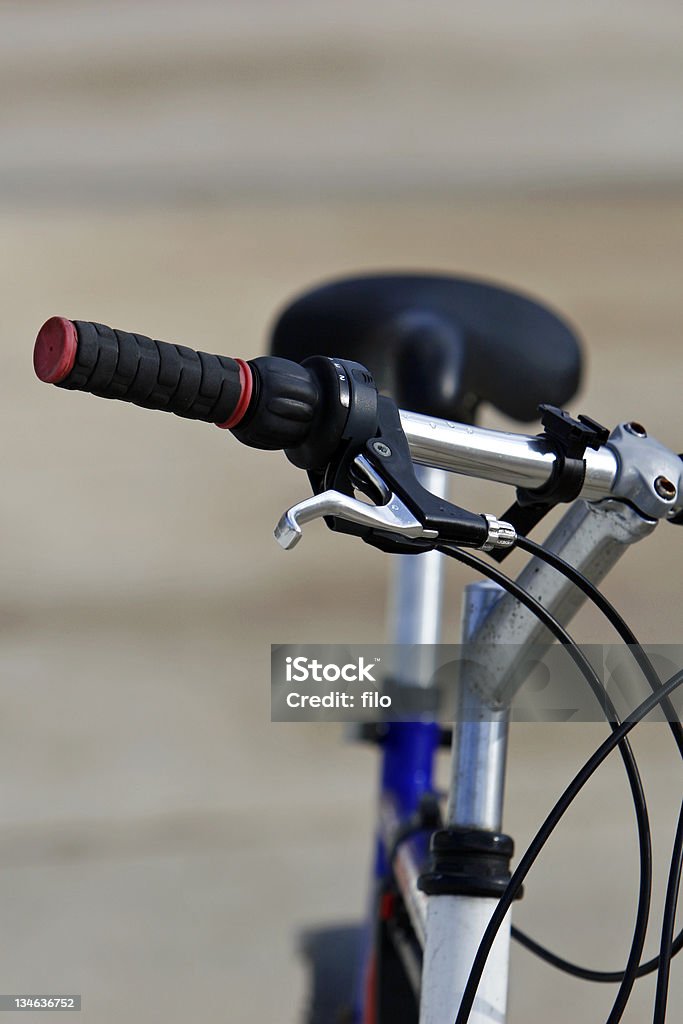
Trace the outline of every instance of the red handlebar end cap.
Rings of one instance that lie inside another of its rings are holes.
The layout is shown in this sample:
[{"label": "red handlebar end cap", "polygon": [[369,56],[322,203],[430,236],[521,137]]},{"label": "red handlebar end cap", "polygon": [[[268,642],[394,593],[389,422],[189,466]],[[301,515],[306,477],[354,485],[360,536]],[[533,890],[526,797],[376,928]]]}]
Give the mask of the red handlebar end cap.
[{"label": "red handlebar end cap", "polygon": [[47,383],[58,384],[67,378],[74,367],[78,345],[78,338],[75,326],[70,320],[62,317],[52,317],[45,322],[37,336],[34,351],[34,367],[36,374],[40,380]]}]

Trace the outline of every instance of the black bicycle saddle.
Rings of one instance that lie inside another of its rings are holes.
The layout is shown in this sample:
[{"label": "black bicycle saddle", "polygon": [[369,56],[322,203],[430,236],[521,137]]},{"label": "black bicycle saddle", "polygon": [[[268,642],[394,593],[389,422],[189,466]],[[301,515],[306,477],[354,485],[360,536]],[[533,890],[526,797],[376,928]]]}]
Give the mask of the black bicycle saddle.
[{"label": "black bicycle saddle", "polygon": [[272,332],[271,353],[300,362],[312,355],[336,356],[361,362],[371,370],[380,390],[391,395],[403,409],[470,423],[480,402],[488,402],[509,417],[526,423],[537,418],[537,406],[542,402],[562,406],[574,395],[580,383],[581,351],[577,334],[563,319],[542,304],[520,293],[483,281],[461,277],[400,273],[343,279],[324,284],[294,300],[280,315]]}]

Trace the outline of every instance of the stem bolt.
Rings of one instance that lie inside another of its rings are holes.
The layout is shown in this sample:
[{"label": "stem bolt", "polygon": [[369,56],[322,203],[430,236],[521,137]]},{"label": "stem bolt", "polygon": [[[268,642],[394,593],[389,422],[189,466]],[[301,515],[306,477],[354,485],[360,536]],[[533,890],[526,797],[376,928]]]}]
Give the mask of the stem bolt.
[{"label": "stem bolt", "polygon": [[636,421],[632,421],[624,424],[626,430],[633,435],[642,438],[647,438],[647,431],[643,425]]},{"label": "stem bolt", "polygon": [[392,455],[392,451],[390,447],[384,443],[379,441],[375,441],[372,445],[373,450],[379,455],[386,458],[390,457]]},{"label": "stem bolt", "polygon": [[673,501],[676,497],[677,493],[677,489],[675,484],[663,475],[659,475],[654,482],[654,487],[656,492],[659,497],[666,501]]}]

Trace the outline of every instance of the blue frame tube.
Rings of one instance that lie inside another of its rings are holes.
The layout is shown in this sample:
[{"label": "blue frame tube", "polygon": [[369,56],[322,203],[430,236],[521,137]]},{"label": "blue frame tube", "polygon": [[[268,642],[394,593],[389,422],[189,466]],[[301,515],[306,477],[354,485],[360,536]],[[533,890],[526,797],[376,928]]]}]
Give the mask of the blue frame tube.
[{"label": "blue frame tube", "polygon": [[[381,798],[391,798],[402,823],[407,822],[418,809],[423,795],[433,791],[434,763],[439,743],[440,729],[438,724],[433,722],[395,723],[389,725],[382,747],[380,786]],[[375,879],[380,882],[386,878],[388,871],[383,843],[378,839]]]}]

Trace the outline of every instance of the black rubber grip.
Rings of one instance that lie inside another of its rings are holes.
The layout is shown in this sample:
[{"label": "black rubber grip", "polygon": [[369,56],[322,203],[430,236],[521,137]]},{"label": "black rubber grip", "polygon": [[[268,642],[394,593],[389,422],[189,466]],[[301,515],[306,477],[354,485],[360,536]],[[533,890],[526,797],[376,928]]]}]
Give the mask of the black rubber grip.
[{"label": "black rubber grip", "polygon": [[[240,442],[259,449],[297,451],[301,468],[311,468],[325,461],[341,440],[348,413],[348,401],[344,404],[339,393],[338,373],[330,359],[309,360],[309,367],[277,357],[260,357],[250,361],[209,354],[94,323],[51,316],[39,330],[34,349],[34,369],[39,379],[63,389],[86,391],[96,396],[128,402],[142,407],[170,412],[182,417],[209,422],[230,430]],[[337,388],[329,389],[329,373]]]},{"label": "black rubber grip", "polygon": [[93,322],[73,321],[78,338],[75,360],[69,374],[56,385],[66,389],[86,391],[100,397],[125,401],[146,408],[167,411],[182,417],[219,424],[226,424],[233,415],[242,397],[243,385],[239,362],[228,357],[198,352],[184,346],[153,340],[145,336],[117,330]]}]

